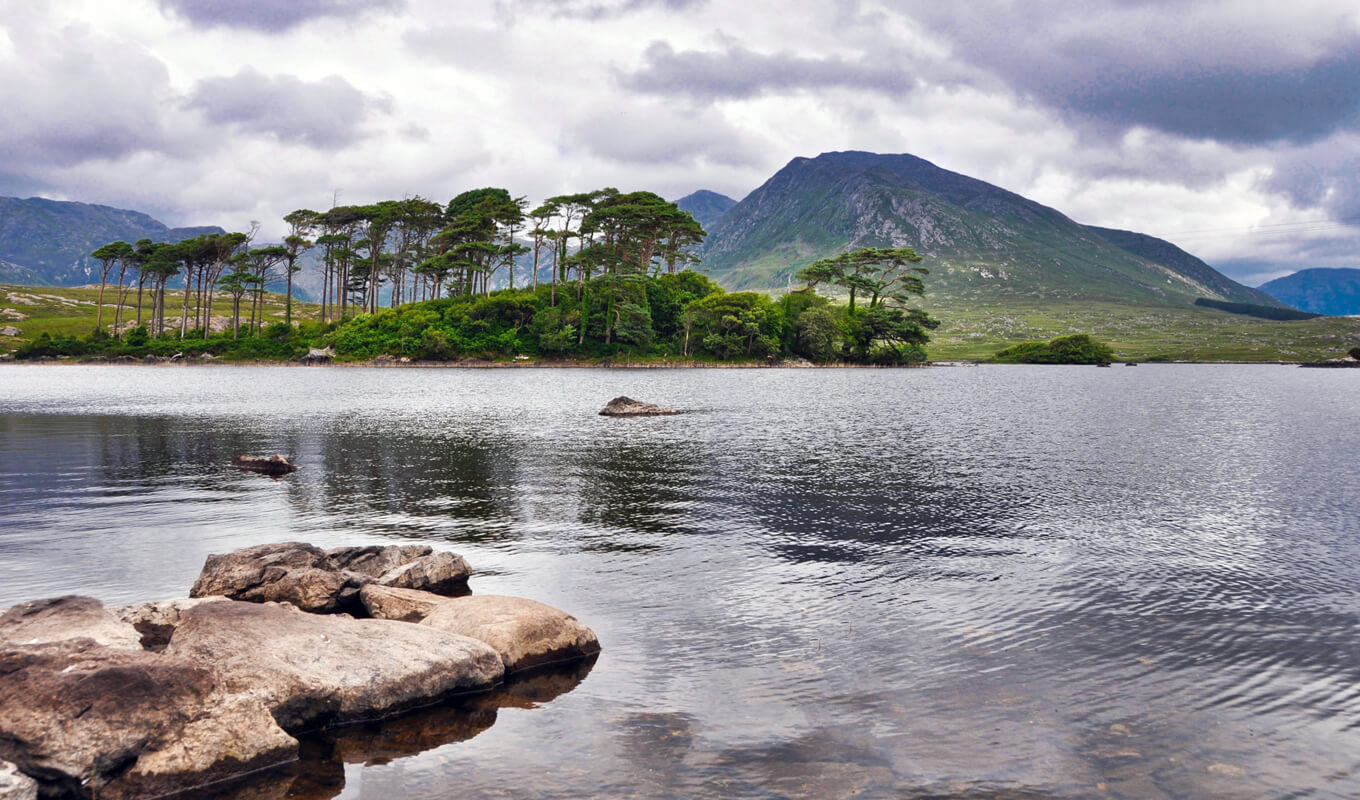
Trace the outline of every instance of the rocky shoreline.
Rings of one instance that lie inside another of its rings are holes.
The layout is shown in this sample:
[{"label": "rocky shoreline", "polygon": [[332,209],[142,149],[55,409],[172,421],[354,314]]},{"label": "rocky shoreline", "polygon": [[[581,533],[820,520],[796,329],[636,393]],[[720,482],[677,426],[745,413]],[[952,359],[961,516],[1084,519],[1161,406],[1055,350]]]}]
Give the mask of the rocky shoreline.
[{"label": "rocky shoreline", "polygon": [[[399,726],[413,712],[460,721],[412,737],[430,747],[467,737],[468,716],[494,719],[493,690],[503,690],[508,679],[547,699],[576,685],[600,650],[596,634],[569,614],[530,599],[470,594],[468,565],[461,557],[422,546],[351,547],[326,551],[303,543],[280,543],[209,557],[188,598],[112,608],[93,598],[72,596],[22,603],[0,614],[0,800],[77,797],[136,800],[173,794],[297,762],[302,757],[315,771],[318,759],[305,759],[300,739],[342,740],[337,727],[386,719]],[[472,698],[481,706],[452,712],[450,702]],[[286,791],[297,770],[272,781]]]}]

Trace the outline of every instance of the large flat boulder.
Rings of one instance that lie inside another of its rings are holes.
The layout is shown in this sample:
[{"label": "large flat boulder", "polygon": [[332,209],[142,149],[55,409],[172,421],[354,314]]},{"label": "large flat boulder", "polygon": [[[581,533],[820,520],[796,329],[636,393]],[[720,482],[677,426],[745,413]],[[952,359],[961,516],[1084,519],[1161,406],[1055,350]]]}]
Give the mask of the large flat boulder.
[{"label": "large flat boulder", "polygon": [[505,667],[496,651],[480,641],[440,629],[380,619],[354,619],[346,615],[305,614],[288,604],[208,603],[184,611],[165,653],[214,665],[231,691],[254,697],[268,709],[286,730],[295,731],[331,723],[381,718],[461,693],[488,689],[502,681]]},{"label": "large flat boulder", "polygon": [[21,603],[0,614],[0,644],[40,644],[82,638],[91,639],[101,645],[122,649],[141,650],[140,635],[133,626],[122,621],[105,609],[101,601],[94,598],[77,596],[66,596]]},{"label": "large flat boulder", "polygon": [[14,762],[23,773],[38,780],[49,793],[98,797],[106,800],[153,797],[295,759],[298,743],[283,731],[262,705],[225,689],[210,665],[188,659],[103,646],[88,638],[41,644],[0,646],[0,758]]},{"label": "large flat boulder", "polygon": [[516,672],[541,666],[586,658],[600,651],[598,639],[592,630],[567,613],[542,603],[524,598],[494,595],[475,595],[457,598],[442,598],[416,591],[370,585],[363,588],[360,595],[365,607],[374,618],[400,620],[472,638],[487,644],[499,654],[507,672]]}]

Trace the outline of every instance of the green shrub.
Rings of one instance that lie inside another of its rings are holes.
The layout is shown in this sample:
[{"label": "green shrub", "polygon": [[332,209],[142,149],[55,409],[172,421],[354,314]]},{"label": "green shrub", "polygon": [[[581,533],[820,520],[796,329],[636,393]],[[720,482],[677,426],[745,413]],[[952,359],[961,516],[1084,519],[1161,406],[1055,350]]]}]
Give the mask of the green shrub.
[{"label": "green shrub", "polygon": [[1087,333],[1055,338],[1047,342],[1024,342],[1004,349],[996,354],[992,360],[1003,363],[1052,364],[1089,364],[1108,363],[1114,360],[1114,353],[1107,345],[1094,341]]}]

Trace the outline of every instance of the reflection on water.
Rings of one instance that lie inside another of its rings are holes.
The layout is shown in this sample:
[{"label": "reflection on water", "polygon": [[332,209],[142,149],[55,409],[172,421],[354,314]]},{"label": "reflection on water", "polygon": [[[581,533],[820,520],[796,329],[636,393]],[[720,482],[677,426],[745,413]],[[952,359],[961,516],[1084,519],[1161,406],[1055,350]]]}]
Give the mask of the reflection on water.
[{"label": "reflection on water", "polygon": [[[1277,367],[1147,367],[1137,370],[1015,368],[891,371],[443,371],[13,367],[0,369],[0,603],[78,591],[116,603],[184,594],[207,554],[265,541],[300,539],[324,545],[422,541],[462,552],[476,568],[473,591],[527,595],[564,608],[596,628],[605,650],[589,678],[567,694],[525,687],[484,702],[318,738],[296,768],[222,797],[435,798],[470,796],[1117,798],[1360,796],[1360,580],[1355,376]],[[686,409],[677,417],[614,421],[594,414],[606,399],[622,393]],[[230,469],[234,454],[285,452],[303,469],[279,481]]]}]

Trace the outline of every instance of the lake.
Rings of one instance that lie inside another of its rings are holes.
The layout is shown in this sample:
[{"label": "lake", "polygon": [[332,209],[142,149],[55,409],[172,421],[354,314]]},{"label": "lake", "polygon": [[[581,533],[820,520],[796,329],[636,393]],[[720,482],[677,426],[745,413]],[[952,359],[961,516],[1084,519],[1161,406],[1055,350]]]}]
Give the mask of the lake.
[{"label": "lake", "polygon": [[[0,605],[67,593],[93,594],[110,605],[185,595],[207,555],[274,540],[320,544],[426,543],[463,554],[474,567],[473,592],[525,595],[565,609],[593,627],[605,649],[590,671],[384,728],[364,728],[318,744],[308,766],[221,797],[388,798],[504,797],[1341,798],[1360,794],[1360,372],[1275,366],[1145,365],[1129,368],[995,366],[904,370],[655,370],[0,366]],[[595,412],[620,393],[685,410],[674,418],[608,419]],[[280,481],[231,469],[234,454],[286,453],[303,468]]]}]

